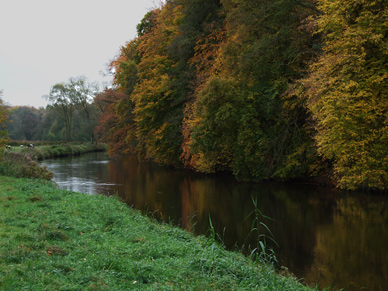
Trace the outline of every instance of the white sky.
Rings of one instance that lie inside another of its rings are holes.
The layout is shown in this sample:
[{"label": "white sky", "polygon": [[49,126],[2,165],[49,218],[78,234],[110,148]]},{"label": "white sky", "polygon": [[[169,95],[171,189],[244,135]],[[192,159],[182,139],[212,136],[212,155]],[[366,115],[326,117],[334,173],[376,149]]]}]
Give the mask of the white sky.
[{"label": "white sky", "polygon": [[159,1],[151,0],[7,0],[0,0],[0,90],[3,90],[3,100],[10,105],[27,105],[37,107],[46,106],[48,102],[41,96],[49,94],[51,86],[63,82],[67,82],[70,77],[85,76],[90,83],[95,81],[102,82],[111,80],[111,78],[102,76],[101,72],[106,72],[108,63],[117,55],[121,46],[136,37],[136,26],[150,9],[160,5]]}]

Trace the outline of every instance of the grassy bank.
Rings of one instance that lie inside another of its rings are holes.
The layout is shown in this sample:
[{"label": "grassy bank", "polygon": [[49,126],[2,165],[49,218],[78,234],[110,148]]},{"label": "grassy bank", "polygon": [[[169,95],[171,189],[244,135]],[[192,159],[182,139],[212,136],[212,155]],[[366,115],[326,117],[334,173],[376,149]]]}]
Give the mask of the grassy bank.
[{"label": "grassy bank", "polygon": [[49,182],[0,176],[0,290],[7,290],[311,290],[299,284],[294,278],[278,276],[272,267],[264,264],[258,264],[240,254],[226,251],[211,240],[202,237],[195,237],[183,230],[168,225],[156,223],[115,199],[98,195],[93,196],[61,190]]},{"label": "grassy bank", "polygon": [[98,151],[102,151],[106,150],[105,144],[82,143],[78,144],[74,144],[70,143],[71,144],[48,145],[39,146],[33,149],[34,156],[39,160],[56,157],[60,157],[72,155],[78,155],[90,152]]},{"label": "grassy bank", "polygon": [[[106,146],[104,144],[86,143],[61,143],[57,142],[55,143],[39,142],[35,142],[33,149],[28,148],[28,145],[34,142],[22,141],[15,141],[10,143],[12,147],[9,152],[13,152],[25,154],[26,153],[31,153],[36,159],[40,160],[49,158],[69,156],[70,155],[78,155],[90,152],[98,151],[102,151],[106,150]],[[23,145],[24,147],[22,150],[19,145]]]}]

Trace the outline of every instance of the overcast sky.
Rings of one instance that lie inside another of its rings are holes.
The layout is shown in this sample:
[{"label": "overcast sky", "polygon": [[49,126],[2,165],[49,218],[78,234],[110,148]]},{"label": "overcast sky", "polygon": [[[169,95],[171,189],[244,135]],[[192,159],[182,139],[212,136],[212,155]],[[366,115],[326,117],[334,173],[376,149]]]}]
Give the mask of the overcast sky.
[{"label": "overcast sky", "polygon": [[94,81],[102,82],[111,80],[102,76],[100,72],[106,72],[107,65],[117,54],[121,46],[136,37],[136,26],[141,20],[147,11],[159,5],[160,1],[149,0],[16,0],[0,0],[0,90],[3,90],[3,100],[10,105],[27,105],[37,107],[46,106],[48,102],[41,96],[49,94],[50,88],[57,83],[67,82],[69,78],[84,75],[90,83]]}]

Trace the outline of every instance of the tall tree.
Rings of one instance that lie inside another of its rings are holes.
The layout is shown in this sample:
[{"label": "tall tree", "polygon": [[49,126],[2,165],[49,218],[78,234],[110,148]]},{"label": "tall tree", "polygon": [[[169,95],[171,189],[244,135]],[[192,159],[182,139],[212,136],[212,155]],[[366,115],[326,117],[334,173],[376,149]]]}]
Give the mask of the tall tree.
[{"label": "tall tree", "polygon": [[74,113],[76,100],[70,89],[63,83],[58,83],[52,87],[50,93],[47,97],[47,101],[51,102],[52,107],[56,110],[63,121],[65,126],[65,131],[66,141],[70,142],[72,138],[73,115]]},{"label": "tall tree", "polygon": [[[306,120],[306,112],[301,100],[294,98],[292,107],[289,103],[291,99],[285,99],[286,93],[291,84],[305,73],[307,61],[318,52],[313,48],[314,36],[303,25],[309,17],[316,13],[313,1],[301,1],[280,0],[270,1],[252,0],[242,1],[222,0],[225,18],[225,27],[219,30],[218,35],[226,34],[223,39],[214,35],[205,42],[198,42],[197,53],[192,60],[196,64],[203,81],[196,94],[193,114],[188,123],[192,125],[191,146],[193,156],[203,157],[193,164],[200,170],[205,164],[209,172],[220,169],[230,169],[241,179],[262,179],[267,177],[288,178],[298,177],[306,174],[310,160],[305,164],[306,157],[315,153],[309,153],[309,145],[312,141],[304,127]],[[200,62],[200,56],[210,58],[211,66],[205,61]],[[223,146],[219,156],[215,153],[218,146]],[[208,54],[216,51],[216,56]]]},{"label": "tall tree", "polygon": [[97,95],[94,101],[95,105],[99,108],[100,112],[98,125],[96,126],[95,131],[98,140],[107,144],[109,148],[107,153],[111,156],[116,156],[125,153],[134,153],[136,147],[135,138],[131,135],[135,134],[132,112],[133,108],[129,107],[131,103],[127,104],[128,99],[126,94],[117,91],[112,89],[107,89]]},{"label": "tall tree", "polygon": [[142,36],[142,39],[138,46],[138,50],[141,57],[138,67],[138,72],[139,79],[131,95],[131,100],[135,103],[134,114],[137,127],[136,137],[138,141],[137,150],[144,158],[152,160],[162,164],[179,164],[180,148],[182,139],[181,134],[181,124],[183,116],[183,103],[185,100],[185,96],[175,84],[174,72],[177,64],[171,57],[168,50],[172,42],[179,33],[179,24],[182,17],[181,7],[172,1],[168,1],[157,13],[154,28],[148,33]]},{"label": "tall tree", "polygon": [[39,110],[32,107],[18,106],[19,107],[14,107],[10,109],[10,113],[9,118],[10,122],[9,127],[9,135],[12,140],[30,140],[28,141],[36,140],[38,132],[40,125],[40,115]]},{"label": "tall tree", "polygon": [[90,116],[91,106],[93,99],[96,95],[98,93],[99,89],[98,83],[94,82],[95,83],[87,83],[86,77],[82,76],[72,77],[69,80],[68,87],[72,90],[72,94],[74,94],[74,99],[76,104],[82,109],[86,116],[88,121],[90,121]]},{"label": "tall tree", "polygon": [[388,101],[387,97],[388,87],[388,2],[384,0],[369,1],[349,0],[319,0],[319,9],[323,12],[317,21],[317,31],[325,35],[325,44],[322,56],[311,66],[309,77],[304,80],[305,92],[309,101],[308,106],[314,117],[317,132],[316,139],[320,154],[333,163],[334,171],[340,187],[347,189],[354,189],[362,187],[388,189]]},{"label": "tall tree", "polygon": [[[85,113],[89,122],[90,120],[90,104],[98,90],[97,84],[86,84],[86,78],[81,76],[82,77],[70,78],[68,83],[58,83],[51,88],[50,94],[46,97],[50,104],[58,113],[60,118],[64,121],[66,141],[71,141],[72,139],[73,120],[75,111],[81,108]],[[93,135],[94,129],[90,129],[90,134]]]},{"label": "tall tree", "polygon": [[[137,48],[141,40],[137,38],[121,47],[118,57],[111,62],[110,69],[115,72],[113,82],[115,89],[107,89],[96,96],[94,104],[100,109],[99,121],[96,129],[96,133],[99,139],[108,144],[109,148],[108,153],[112,156],[116,156],[122,153],[135,153],[137,148],[136,125],[133,112],[135,104],[131,97],[138,80],[138,64],[140,59]],[[148,28],[150,30],[152,21],[150,18]],[[149,17],[152,14],[147,14],[145,18]]]}]

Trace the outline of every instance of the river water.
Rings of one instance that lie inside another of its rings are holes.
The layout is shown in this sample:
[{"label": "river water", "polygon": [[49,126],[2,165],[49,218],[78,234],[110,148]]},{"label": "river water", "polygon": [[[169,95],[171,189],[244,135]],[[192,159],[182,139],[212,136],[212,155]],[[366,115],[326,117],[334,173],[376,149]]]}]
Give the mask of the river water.
[{"label": "river water", "polygon": [[[210,222],[221,239],[229,249],[239,249],[247,252],[258,246],[257,240],[258,234],[268,235],[265,239],[267,246],[273,248],[280,266],[284,266],[305,284],[318,284],[321,289],[325,287],[348,290],[388,290],[388,197],[361,193],[348,193],[328,188],[308,185],[267,182],[263,183],[239,183],[230,175],[224,174],[206,175],[159,166],[151,163],[139,163],[135,156],[126,156],[113,161],[104,153],[92,153],[76,157],[47,160],[43,162],[54,174],[54,180],[60,187],[73,191],[94,194],[118,195],[129,205],[157,218],[180,226],[197,234],[209,234]],[[260,232],[251,231],[255,216],[249,214],[256,209],[260,209],[259,222],[267,226],[260,228]],[[266,227],[271,231],[275,244],[267,237],[271,236]],[[257,201],[257,208],[254,207],[253,201]]]}]

